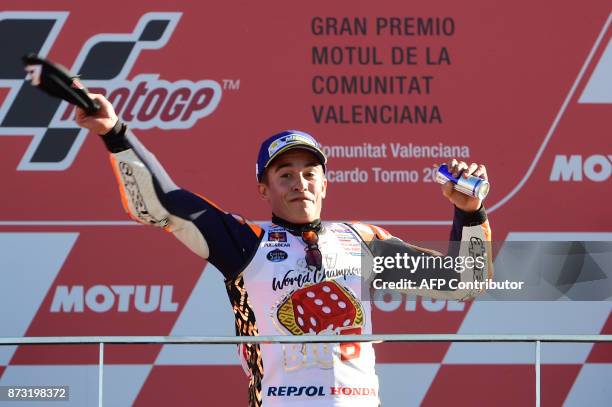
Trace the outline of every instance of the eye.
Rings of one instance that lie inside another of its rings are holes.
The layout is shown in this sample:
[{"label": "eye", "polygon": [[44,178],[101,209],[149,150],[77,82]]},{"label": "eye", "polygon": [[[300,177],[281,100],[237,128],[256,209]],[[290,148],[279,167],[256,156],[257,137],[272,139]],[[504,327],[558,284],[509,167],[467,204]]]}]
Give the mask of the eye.
[{"label": "eye", "polygon": [[317,174],[315,170],[313,169],[309,169],[304,171],[304,177],[311,178],[316,176]]}]

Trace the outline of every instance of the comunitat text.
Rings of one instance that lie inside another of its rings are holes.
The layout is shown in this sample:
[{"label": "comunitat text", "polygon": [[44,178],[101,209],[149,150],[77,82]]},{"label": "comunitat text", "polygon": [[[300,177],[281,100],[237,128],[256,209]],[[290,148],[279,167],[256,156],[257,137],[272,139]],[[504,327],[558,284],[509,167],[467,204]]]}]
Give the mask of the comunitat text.
[{"label": "comunitat text", "polygon": [[486,257],[480,256],[475,257],[469,256],[437,256],[427,255],[422,253],[418,256],[413,255],[406,253],[397,253],[393,256],[377,256],[373,258],[373,272],[380,273],[386,270],[405,270],[414,273],[420,270],[435,269],[453,270],[456,272],[461,273],[467,269],[482,269],[486,267]]}]

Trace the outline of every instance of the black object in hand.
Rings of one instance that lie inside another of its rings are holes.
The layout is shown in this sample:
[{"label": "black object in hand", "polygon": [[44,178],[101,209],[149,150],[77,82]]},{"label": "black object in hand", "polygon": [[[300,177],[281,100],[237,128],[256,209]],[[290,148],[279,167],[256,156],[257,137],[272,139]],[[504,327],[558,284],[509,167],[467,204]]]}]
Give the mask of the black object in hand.
[{"label": "black object in hand", "polygon": [[88,91],[81,83],[77,75],[73,75],[68,69],[61,65],[57,64],[33,54],[29,54],[23,57],[23,60],[27,74],[26,79],[30,81],[32,85],[37,87],[52,96],[62,99],[83,109],[89,115],[94,114],[100,107],[99,103],[88,96]]}]

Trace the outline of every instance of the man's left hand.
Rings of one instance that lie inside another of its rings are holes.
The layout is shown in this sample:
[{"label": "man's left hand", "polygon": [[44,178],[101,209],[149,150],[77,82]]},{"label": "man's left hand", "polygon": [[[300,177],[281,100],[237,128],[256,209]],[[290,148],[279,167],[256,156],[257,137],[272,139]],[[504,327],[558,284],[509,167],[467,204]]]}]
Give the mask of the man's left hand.
[{"label": "man's left hand", "polygon": [[[452,182],[447,182],[441,186],[443,195],[448,198],[450,202],[454,204],[458,208],[466,212],[475,212],[482,206],[482,200],[462,193],[454,189]],[[447,163],[449,171],[454,177],[460,176],[466,178],[471,175],[488,180],[486,168],[483,164],[474,163],[468,164],[462,161],[459,161],[454,158]]]}]

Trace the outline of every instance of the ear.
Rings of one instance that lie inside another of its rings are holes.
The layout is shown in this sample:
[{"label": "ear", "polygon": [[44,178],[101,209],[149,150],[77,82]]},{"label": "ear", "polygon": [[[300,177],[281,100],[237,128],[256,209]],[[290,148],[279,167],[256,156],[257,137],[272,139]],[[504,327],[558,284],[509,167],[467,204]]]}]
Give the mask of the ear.
[{"label": "ear", "polygon": [[269,190],[268,186],[264,183],[258,183],[257,185],[259,194],[261,199],[267,201],[269,200]]}]

